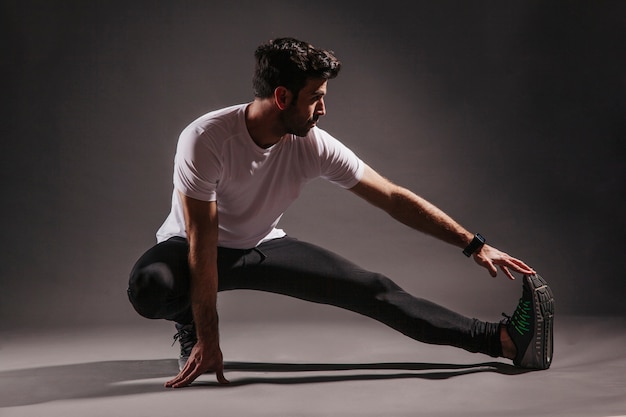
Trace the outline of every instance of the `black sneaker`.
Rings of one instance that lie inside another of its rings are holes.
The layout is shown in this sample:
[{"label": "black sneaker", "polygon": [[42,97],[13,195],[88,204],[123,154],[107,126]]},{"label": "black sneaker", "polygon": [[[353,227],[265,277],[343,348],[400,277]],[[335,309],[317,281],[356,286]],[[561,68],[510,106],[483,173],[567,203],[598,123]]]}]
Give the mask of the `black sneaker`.
[{"label": "black sneaker", "polygon": [[504,324],[517,350],[513,363],[519,367],[533,369],[548,369],[551,365],[553,353],[553,332],[554,298],[551,290],[543,278],[536,274],[523,276],[523,294],[513,315],[506,320]]},{"label": "black sneaker", "polygon": [[192,348],[196,344],[197,340],[195,329],[195,325],[193,323],[184,325],[177,323],[175,325],[177,332],[174,336],[174,344],[177,340],[180,344],[180,355],[178,359],[179,370],[183,369],[190,355]]}]

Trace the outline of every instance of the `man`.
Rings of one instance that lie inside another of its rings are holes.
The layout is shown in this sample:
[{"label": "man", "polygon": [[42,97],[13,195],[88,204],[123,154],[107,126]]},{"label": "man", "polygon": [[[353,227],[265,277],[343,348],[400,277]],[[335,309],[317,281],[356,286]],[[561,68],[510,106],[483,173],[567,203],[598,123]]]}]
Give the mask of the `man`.
[{"label": "man", "polygon": [[[215,372],[219,383],[226,383],[220,346],[216,302],[218,291],[236,289],[262,290],[341,307],[373,318],[419,341],[456,346],[469,351],[513,359],[517,366],[538,369],[549,368],[552,356],[552,330],[553,296],[545,281],[523,262],[486,244],[483,236],[472,234],[436,207],[408,190],[385,179],[336,139],[316,126],[319,117],[324,115],[328,80],[338,76],[340,62],[329,52],[292,38],[280,38],[259,46],[255,52],[254,101],[208,113],[193,122],[181,133],[175,158],[172,211],[157,233],[158,244],[145,253],[131,272],[128,294],[135,309],[144,317],[174,320],[178,331],[175,337],[181,343],[180,374],[166,383],[167,387],[185,387],[205,372]],[[498,266],[509,279],[514,279],[511,271],[524,274],[523,294],[513,315],[503,323],[488,323],[465,317],[425,300],[409,295],[388,278],[365,270],[327,250],[292,238],[276,227],[282,215],[307,181],[322,177],[354,193],[406,225],[456,246],[496,277]]]}]

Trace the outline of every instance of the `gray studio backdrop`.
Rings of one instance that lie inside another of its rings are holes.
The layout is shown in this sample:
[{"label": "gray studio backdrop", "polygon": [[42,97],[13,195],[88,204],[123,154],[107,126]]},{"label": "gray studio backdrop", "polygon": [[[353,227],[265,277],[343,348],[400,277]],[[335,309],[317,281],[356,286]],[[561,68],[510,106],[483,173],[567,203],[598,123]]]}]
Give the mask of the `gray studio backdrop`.
[{"label": "gray studio backdrop", "polygon": [[[327,100],[328,115],[319,123],[384,175],[433,201],[472,231],[483,233],[491,243],[529,262],[553,284],[560,314],[624,314],[625,197],[625,126],[625,2],[519,2],[410,1],[404,2],[268,1],[13,1],[1,2],[3,92],[2,139],[3,230],[0,270],[0,327],[140,322],[125,297],[127,275],[137,257],[154,242],[154,233],[169,211],[173,154],[180,129],[196,117],[215,108],[250,100],[254,48],[261,42],[277,36],[294,36],[335,51],[345,65],[341,75],[330,83]],[[467,314],[493,320],[514,308],[521,287],[500,277],[494,280],[454,248],[407,229],[340,188],[315,180],[281,223],[289,234],[330,248],[367,267],[385,273],[409,291]],[[346,317],[351,314],[270,295],[241,292],[219,296],[224,319],[259,320]]]}]

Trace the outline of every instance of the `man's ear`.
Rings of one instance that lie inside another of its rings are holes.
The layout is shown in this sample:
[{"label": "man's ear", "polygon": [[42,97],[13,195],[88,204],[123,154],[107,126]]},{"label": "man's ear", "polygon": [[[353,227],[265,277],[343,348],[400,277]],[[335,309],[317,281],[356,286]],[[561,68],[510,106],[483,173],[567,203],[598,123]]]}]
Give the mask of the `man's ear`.
[{"label": "man's ear", "polygon": [[287,88],[280,86],[274,90],[274,99],[277,106],[280,110],[283,110],[289,106],[293,97],[291,93]]}]

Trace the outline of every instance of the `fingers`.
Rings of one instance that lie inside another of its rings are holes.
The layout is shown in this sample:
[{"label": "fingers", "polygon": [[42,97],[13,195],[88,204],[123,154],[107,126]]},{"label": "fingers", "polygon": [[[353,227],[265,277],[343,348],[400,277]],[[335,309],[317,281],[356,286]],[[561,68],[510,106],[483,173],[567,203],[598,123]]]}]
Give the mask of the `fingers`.
[{"label": "fingers", "polygon": [[509,258],[510,263],[508,266],[515,270],[517,272],[525,274],[534,274],[537,272],[522,261],[518,259],[514,258]]},{"label": "fingers", "polygon": [[489,257],[481,255],[482,254],[478,253],[473,255],[473,257],[476,263],[483,267],[487,269],[492,277],[496,277],[497,275],[497,269],[494,263]]},{"label": "fingers", "polygon": [[231,382],[225,378],[223,371],[223,366],[222,369],[217,370],[216,373],[217,379],[219,383],[223,385],[228,384]]},{"label": "fingers", "polygon": [[510,270],[523,274],[535,274],[535,271],[520,260],[506,255],[503,259],[494,261],[496,263],[509,279],[513,280],[515,279]]},{"label": "fingers", "polygon": [[181,370],[177,376],[170,381],[166,382],[165,387],[172,388],[178,388],[183,387],[188,385],[196,379],[202,372],[198,372],[198,368],[191,366],[190,361],[188,361],[185,367]]},{"label": "fingers", "polygon": [[500,251],[488,245],[484,245],[480,252],[475,254],[475,259],[478,264],[486,268],[492,277],[497,277],[497,265],[510,280],[514,280],[515,278],[512,273],[512,271],[523,274],[535,274],[534,269],[530,267],[522,261],[512,257],[506,253]]},{"label": "fingers", "polygon": [[188,366],[186,365],[179,373],[177,376],[170,380],[165,383],[165,387],[173,387],[175,383],[176,384],[180,382],[185,377]]},{"label": "fingers", "polygon": [[[165,383],[165,387],[170,388],[181,388],[189,385],[204,373],[212,369],[204,370],[195,364],[192,365],[190,360],[175,378]],[[218,382],[223,385],[231,383],[224,377],[223,363],[218,364],[215,371]]]},{"label": "fingers", "polygon": [[511,280],[515,280],[515,278],[510,271],[506,266],[500,266],[500,268],[507,277]]}]

